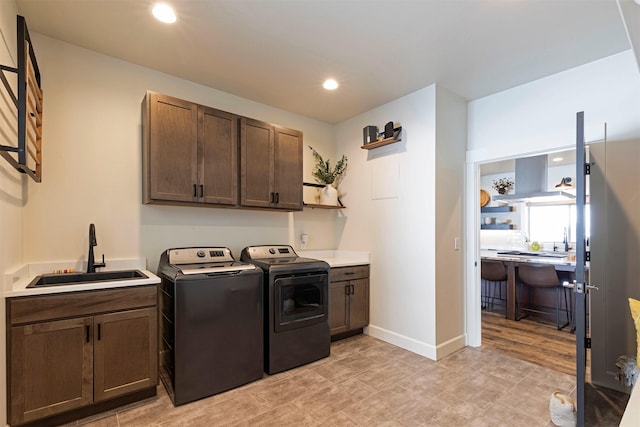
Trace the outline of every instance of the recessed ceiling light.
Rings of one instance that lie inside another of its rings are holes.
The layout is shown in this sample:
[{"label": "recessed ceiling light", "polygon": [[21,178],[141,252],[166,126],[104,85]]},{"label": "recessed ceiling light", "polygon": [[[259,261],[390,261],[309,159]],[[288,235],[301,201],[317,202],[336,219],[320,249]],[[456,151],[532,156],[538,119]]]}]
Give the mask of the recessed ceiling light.
[{"label": "recessed ceiling light", "polygon": [[551,159],[553,160],[551,161],[555,162],[559,162],[563,160],[563,158],[561,157],[556,157]]},{"label": "recessed ceiling light", "polygon": [[328,79],[323,83],[323,87],[327,90],[334,90],[338,88],[338,86],[339,86],[337,81],[333,79]]},{"label": "recessed ceiling light", "polygon": [[152,12],[155,18],[162,22],[167,23],[175,23],[177,18],[175,13],[172,7],[167,4],[163,3],[158,3],[153,7]]}]

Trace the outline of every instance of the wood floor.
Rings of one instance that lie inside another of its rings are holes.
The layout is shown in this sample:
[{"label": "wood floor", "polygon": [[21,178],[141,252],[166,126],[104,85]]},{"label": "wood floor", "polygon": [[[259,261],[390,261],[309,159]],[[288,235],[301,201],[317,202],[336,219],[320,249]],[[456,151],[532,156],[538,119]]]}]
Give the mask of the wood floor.
[{"label": "wood floor", "polygon": [[[482,348],[576,377],[575,350],[575,336],[566,329],[558,331],[553,323],[542,323],[543,319],[514,321],[505,319],[503,314],[483,311],[482,316]],[[592,427],[613,427],[618,425],[621,419],[629,397],[627,394],[590,384],[590,351],[587,349],[587,383],[585,387],[585,425]],[[571,394],[575,399],[575,388]]]},{"label": "wood floor", "polygon": [[576,369],[575,335],[565,329],[558,331],[554,324],[542,323],[526,319],[516,321],[505,319],[502,314],[483,311],[482,318],[482,347],[522,360],[527,361],[551,369],[571,375],[575,375]]}]

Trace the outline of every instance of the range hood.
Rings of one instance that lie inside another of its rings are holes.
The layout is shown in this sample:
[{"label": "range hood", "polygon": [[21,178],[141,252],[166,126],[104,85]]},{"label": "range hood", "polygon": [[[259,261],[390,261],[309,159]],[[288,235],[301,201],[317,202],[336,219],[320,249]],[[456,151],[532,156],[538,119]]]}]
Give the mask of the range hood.
[{"label": "range hood", "polygon": [[515,164],[515,189],[514,194],[495,195],[491,197],[493,200],[511,203],[521,202],[542,203],[567,201],[575,199],[575,195],[566,191],[559,190],[553,191],[548,191],[547,180],[547,155],[540,155],[531,157],[516,159]]}]

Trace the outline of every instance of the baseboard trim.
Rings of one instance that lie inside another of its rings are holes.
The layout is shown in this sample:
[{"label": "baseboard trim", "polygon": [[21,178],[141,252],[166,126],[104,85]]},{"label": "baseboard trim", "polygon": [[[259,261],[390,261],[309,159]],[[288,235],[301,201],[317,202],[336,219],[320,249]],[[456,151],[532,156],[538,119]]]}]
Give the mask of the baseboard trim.
[{"label": "baseboard trim", "polygon": [[438,360],[460,349],[465,347],[467,337],[464,334],[453,338],[437,346],[432,345],[397,333],[371,324],[365,329],[364,333],[373,337],[397,346],[423,356],[432,360]]},{"label": "baseboard trim", "polygon": [[365,332],[369,335],[373,337],[421,355],[432,360],[437,360],[437,350],[434,346],[400,334],[370,324]]}]

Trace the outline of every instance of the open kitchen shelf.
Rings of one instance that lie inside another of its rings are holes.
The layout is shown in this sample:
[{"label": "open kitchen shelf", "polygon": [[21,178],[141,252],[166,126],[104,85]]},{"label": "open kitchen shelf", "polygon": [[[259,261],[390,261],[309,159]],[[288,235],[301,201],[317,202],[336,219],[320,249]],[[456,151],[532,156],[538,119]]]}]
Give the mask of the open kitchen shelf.
[{"label": "open kitchen shelf", "polygon": [[[31,42],[25,19],[17,15],[17,60],[18,68],[0,65],[0,78],[8,95],[17,109],[17,146],[0,144],[0,155],[8,161],[11,166],[20,172],[29,175],[35,182],[41,182],[42,155],[41,151],[42,141],[42,116],[43,96],[40,73]],[[4,73],[5,71],[17,74],[17,97]],[[13,123],[8,123],[10,128],[14,127]]]},{"label": "open kitchen shelf", "polygon": [[482,207],[481,209],[481,213],[489,213],[508,212],[512,212],[514,207],[510,206],[496,206],[494,207]]},{"label": "open kitchen shelf", "polygon": [[387,138],[370,143],[362,145],[361,148],[368,150],[380,147],[401,141],[400,134],[402,128],[401,126],[394,129],[394,137]]},{"label": "open kitchen shelf", "polygon": [[481,224],[481,229],[502,230],[506,230],[513,229],[514,225],[512,224]]},{"label": "open kitchen shelf", "polygon": [[[306,207],[322,209],[341,209],[345,208],[340,199],[338,197],[338,200],[339,206],[317,204],[303,203],[303,206]],[[305,186],[317,188],[323,188],[324,186],[325,185],[312,183],[303,182],[303,186]]]}]

